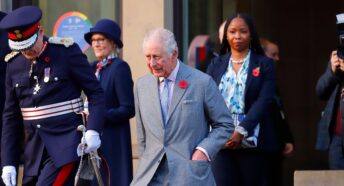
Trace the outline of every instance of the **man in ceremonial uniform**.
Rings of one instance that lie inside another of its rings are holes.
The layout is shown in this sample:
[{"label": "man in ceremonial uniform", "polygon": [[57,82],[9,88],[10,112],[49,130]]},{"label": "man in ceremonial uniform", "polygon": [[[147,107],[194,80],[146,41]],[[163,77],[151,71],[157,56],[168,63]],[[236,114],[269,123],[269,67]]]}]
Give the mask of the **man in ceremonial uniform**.
[{"label": "man in ceremonial uniform", "polygon": [[79,113],[82,109],[81,90],[88,96],[90,114],[88,118],[87,130],[85,134],[86,149],[85,154],[96,150],[100,145],[99,134],[103,124],[103,116],[104,104],[103,91],[100,86],[90,67],[85,55],[81,52],[80,48],[70,40],[54,38],[47,39],[44,35],[44,31],[39,22],[43,13],[39,8],[32,6],[24,6],[9,13],[0,23],[0,27],[6,30],[8,34],[8,41],[12,52],[6,56],[7,66],[6,83],[6,98],[3,116],[2,147],[2,164],[3,168],[2,179],[6,185],[16,185],[16,171],[21,150],[21,140],[20,135],[24,126],[25,132],[24,157],[24,170],[23,185],[73,185],[74,179],[78,164],[77,148],[83,134],[77,130],[77,126],[83,123]]}]

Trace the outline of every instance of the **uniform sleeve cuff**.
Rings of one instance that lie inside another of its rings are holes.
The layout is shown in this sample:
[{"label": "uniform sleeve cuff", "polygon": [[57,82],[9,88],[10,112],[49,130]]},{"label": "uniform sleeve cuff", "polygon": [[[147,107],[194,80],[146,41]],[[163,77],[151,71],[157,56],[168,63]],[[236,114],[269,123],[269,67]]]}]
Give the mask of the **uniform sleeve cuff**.
[{"label": "uniform sleeve cuff", "polygon": [[91,130],[87,130],[88,135],[94,136],[98,135],[99,137],[99,133],[97,131],[90,129]]},{"label": "uniform sleeve cuff", "polygon": [[247,130],[243,127],[238,125],[238,126],[235,127],[235,131],[236,131],[245,137],[249,136],[248,135],[248,134]]},{"label": "uniform sleeve cuff", "polygon": [[208,159],[208,161],[212,161],[211,160],[207,152],[204,148],[198,146],[197,148],[196,146],[196,149],[201,151],[205,154]]}]

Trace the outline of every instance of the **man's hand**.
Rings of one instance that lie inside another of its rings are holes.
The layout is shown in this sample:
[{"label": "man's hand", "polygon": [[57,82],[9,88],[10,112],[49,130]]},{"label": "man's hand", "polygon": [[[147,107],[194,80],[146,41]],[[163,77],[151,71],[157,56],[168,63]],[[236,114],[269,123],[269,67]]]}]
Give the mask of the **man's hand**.
[{"label": "man's hand", "polygon": [[86,147],[84,151],[86,153],[90,153],[91,151],[95,151],[100,147],[101,143],[100,136],[99,138],[99,133],[93,130],[87,130],[84,137],[84,140],[86,144]]},{"label": "man's hand", "polygon": [[196,149],[192,156],[192,160],[199,161],[209,161],[209,160],[205,154],[200,150]]},{"label": "man's hand", "polygon": [[233,135],[231,137],[228,142],[223,146],[226,148],[233,149],[237,149],[241,147],[240,144],[241,146],[241,142],[243,139],[245,137],[236,131],[234,131]]},{"label": "man's hand", "polygon": [[294,150],[294,145],[291,143],[287,143],[286,142],[285,147],[283,151],[283,155],[286,157],[287,157],[291,156]]},{"label": "man's hand", "polygon": [[3,181],[6,186],[15,186],[16,184],[16,168],[13,166],[4,166],[2,170],[2,176],[1,176]]}]

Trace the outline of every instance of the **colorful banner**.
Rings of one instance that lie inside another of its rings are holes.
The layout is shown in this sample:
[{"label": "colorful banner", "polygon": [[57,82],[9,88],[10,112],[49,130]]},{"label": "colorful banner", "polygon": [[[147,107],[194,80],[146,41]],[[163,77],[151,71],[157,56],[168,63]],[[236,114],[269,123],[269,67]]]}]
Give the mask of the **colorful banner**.
[{"label": "colorful banner", "polygon": [[66,37],[73,38],[74,42],[77,43],[83,52],[87,50],[89,46],[87,42],[84,39],[84,34],[89,31],[92,26],[91,22],[90,21],[87,17],[87,16],[82,13],[75,11],[71,11],[73,12],[68,12],[64,14],[59,18],[55,24],[53,32],[53,36],[56,37]]}]

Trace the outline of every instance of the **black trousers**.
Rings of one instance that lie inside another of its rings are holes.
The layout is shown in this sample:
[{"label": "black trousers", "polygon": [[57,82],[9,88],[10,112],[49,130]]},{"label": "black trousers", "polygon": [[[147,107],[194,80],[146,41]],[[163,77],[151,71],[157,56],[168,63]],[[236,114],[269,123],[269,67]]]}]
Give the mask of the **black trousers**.
[{"label": "black trousers", "polygon": [[216,182],[217,186],[267,186],[267,177],[265,164],[265,160],[262,154],[254,149],[239,149],[237,150],[221,149],[214,161],[212,161],[212,168]]},{"label": "black trousers", "polygon": [[[40,166],[40,170],[38,175],[36,176],[25,176],[25,167],[24,169],[23,184],[21,185],[26,186],[55,186],[59,185],[68,186],[73,186],[74,184],[74,180],[78,167],[79,162],[72,162],[62,167],[58,168],[54,165],[52,158],[48,155],[46,151],[44,150],[42,161]],[[56,184],[59,183],[61,184]]]}]

